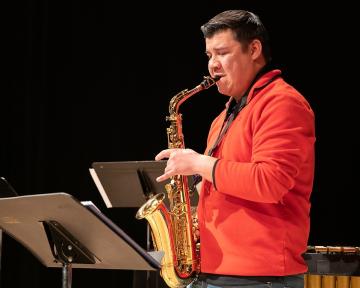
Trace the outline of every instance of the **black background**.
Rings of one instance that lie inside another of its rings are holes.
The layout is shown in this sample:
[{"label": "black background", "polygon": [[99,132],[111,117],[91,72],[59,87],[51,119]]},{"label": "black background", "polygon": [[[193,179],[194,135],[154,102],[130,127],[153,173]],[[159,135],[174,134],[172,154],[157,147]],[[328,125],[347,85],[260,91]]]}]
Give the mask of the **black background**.
[{"label": "black background", "polygon": [[[350,59],[345,33],[350,27],[347,12],[353,9],[344,3],[314,7],[311,1],[168,1],[162,3],[147,1],[133,1],[129,3],[118,1],[7,1],[1,4],[3,63],[6,81],[2,84],[0,121],[1,125],[0,176],[6,177],[20,195],[60,192],[70,193],[80,200],[90,200],[140,244],[145,246],[145,223],[134,218],[137,208],[106,209],[88,171],[93,161],[152,160],[159,151],[167,146],[165,117],[168,113],[168,104],[171,97],[183,89],[196,87],[207,73],[207,61],[204,51],[204,42],[199,27],[218,12],[227,9],[248,9],[258,14],[270,32],[274,59],[283,72],[284,78],[294,86],[307,98],[316,114],[316,172],[312,200],[310,245],[330,245],[359,246],[359,237],[355,237],[358,219],[355,180],[355,134],[352,93],[345,93],[348,71],[346,64]],[[61,287],[61,270],[45,267],[15,240],[4,234],[2,262],[2,287]],[[227,98],[218,94],[214,88],[199,93],[181,106],[186,146],[201,152],[205,147],[207,131],[212,120],[223,108]],[[73,276],[73,287],[132,287],[132,271],[105,271],[76,269]]]}]

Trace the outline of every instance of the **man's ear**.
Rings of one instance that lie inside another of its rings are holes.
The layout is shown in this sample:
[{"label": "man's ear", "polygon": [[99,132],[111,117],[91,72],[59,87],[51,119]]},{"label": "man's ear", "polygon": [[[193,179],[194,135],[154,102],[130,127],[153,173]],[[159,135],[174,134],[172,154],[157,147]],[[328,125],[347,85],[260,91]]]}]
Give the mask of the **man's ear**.
[{"label": "man's ear", "polygon": [[250,53],[253,60],[255,60],[259,58],[262,54],[262,46],[261,42],[257,39],[254,39],[249,45]]}]

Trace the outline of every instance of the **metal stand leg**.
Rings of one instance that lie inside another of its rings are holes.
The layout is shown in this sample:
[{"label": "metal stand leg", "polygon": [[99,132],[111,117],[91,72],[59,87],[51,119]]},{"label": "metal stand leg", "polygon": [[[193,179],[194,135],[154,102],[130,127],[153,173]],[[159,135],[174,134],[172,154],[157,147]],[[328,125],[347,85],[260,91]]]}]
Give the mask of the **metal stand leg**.
[{"label": "metal stand leg", "polygon": [[62,288],[71,288],[72,284],[72,264],[64,264],[64,265],[62,269]]},{"label": "metal stand leg", "polygon": [[[151,235],[150,226],[148,222],[147,224],[146,243],[147,251],[150,251],[150,244],[151,246],[150,239]],[[146,288],[151,288],[149,287],[150,283],[150,271],[146,271]]]},{"label": "metal stand leg", "polygon": [[3,234],[1,228],[0,230],[0,287],[2,286],[1,284],[2,280],[1,278],[2,272],[1,274],[2,266],[1,268],[2,262],[2,246]]}]

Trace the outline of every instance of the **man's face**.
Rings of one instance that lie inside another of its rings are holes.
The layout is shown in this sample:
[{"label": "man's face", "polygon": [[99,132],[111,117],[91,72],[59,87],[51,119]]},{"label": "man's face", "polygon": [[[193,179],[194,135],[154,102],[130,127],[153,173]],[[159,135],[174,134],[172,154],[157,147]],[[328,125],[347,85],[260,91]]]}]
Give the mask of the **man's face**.
[{"label": "man's face", "polygon": [[241,43],[234,38],[233,32],[229,29],[217,33],[210,38],[206,38],[206,53],[209,59],[208,62],[208,69],[212,77],[217,76],[221,76],[221,79],[217,83],[218,91],[222,94],[234,97],[235,99],[239,100],[243,95],[255,74],[254,61],[251,54],[251,49],[244,49]]}]

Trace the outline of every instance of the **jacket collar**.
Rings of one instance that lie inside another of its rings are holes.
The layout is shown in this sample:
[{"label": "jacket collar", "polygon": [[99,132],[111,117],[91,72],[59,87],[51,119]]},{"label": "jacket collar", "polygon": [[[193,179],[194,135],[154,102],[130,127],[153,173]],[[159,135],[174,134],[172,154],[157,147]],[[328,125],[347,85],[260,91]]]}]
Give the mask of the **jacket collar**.
[{"label": "jacket collar", "polygon": [[277,69],[275,69],[266,73],[259,78],[254,84],[250,91],[248,96],[247,103],[256,95],[258,91],[262,90],[264,88],[274,80],[281,75],[281,70]]},{"label": "jacket collar", "polygon": [[[277,69],[273,69],[266,72],[258,78],[252,86],[247,97],[247,102],[245,103],[249,103],[251,100],[257,93],[258,92],[264,88],[274,80],[281,75],[281,70]],[[226,109],[228,109],[233,100],[235,101],[233,97],[232,96],[226,104],[225,103]]]}]

